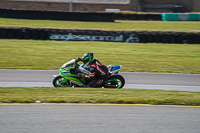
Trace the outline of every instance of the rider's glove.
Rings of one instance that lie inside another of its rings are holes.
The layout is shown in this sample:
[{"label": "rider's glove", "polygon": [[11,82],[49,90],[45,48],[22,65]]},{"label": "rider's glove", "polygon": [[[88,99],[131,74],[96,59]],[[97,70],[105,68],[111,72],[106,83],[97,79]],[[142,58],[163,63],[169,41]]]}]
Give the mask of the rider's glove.
[{"label": "rider's glove", "polygon": [[83,60],[81,59],[83,58],[78,57],[76,60],[76,63]]}]

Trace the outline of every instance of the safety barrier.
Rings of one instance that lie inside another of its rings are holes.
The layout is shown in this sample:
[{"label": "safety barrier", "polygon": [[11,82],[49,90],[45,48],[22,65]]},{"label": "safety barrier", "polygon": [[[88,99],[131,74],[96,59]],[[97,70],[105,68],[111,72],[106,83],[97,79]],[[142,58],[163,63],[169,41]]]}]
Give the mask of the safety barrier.
[{"label": "safety barrier", "polygon": [[53,20],[60,20],[77,21],[86,21],[103,22],[114,22],[114,13],[103,13],[85,12],[74,12],[56,11],[50,11],[32,10],[31,10],[13,9],[0,9],[0,17],[7,18],[27,19],[36,19]]},{"label": "safety barrier", "polygon": [[165,21],[199,21],[200,19],[200,14],[162,14],[162,20]]},{"label": "safety barrier", "polygon": [[159,20],[168,21],[199,21],[200,19],[200,14],[138,14],[118,13],[112,13],[92,12],[76,12],[56,11],[50,11],[36,10],[32,10],[12,9],[0,9],[0,17],[6,18],[10,18],[29,19],[38,19],[55,20],[59,20],[78,21],[83,21],[110,22],[114,22],[114,20],[156,20],[161,21]]},{"label": "safety barrier", "polygon": [[157,21],[161,21],[162,19],[162,18],[161,14],[129,14],[119,13],[115,13],[115,19],[118,20],[148,20],[146,21],[150,20]]},{"label": "safety barrier", "polygon": [[0,39],[28,39],[43,40],[47,40],[68,41],[97,41],[116,42],[120,42],[141,43],[171,43],[184,44],[182,43],[191,44],[200,44],[200,33],[180,32],[167,32],[151,31],[153,32],[147,31],[117,31],[95,30],[73,30],[49,29],[43,28],[39,29],[33,28],[8,28],[0,27]]},{"label": "safety barrier", "polygon": [[109,22],[114,22],[114,20],[162,20],[162,18],[161,14],[133,14],[115,13],[109,13],[91,12],[74,12],[56,11],[51,11],[35,10],[31,10],[13,9],[0,9],[0,17],[6,18],[10,18],[29,19],[37,19],[56,20],[60,20],[79,21],[90,21]]}]

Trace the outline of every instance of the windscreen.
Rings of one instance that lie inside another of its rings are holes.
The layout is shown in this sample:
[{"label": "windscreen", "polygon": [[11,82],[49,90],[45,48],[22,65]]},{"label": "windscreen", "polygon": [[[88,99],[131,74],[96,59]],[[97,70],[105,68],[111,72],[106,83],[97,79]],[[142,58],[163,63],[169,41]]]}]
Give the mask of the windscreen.
[{"label": "windscreen", "polygon": [[75,61],[77,60],[73,59],[69,61],[62,65],[62,68],[71,66],[75,65]]}]

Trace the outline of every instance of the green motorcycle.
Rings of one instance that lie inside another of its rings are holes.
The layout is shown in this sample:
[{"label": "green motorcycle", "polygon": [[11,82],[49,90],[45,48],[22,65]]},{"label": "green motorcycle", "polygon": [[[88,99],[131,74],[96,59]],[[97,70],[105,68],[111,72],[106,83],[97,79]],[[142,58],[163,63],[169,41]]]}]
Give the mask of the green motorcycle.
[{"label": "green motorcycle", "polygon": [[[78,73],[82,73],[88,75],[90,74],[89,69],[89,67],[87,67],[83,64],[77,64],[75,59],[73,59],[63,64],[59,70],[59,75],[55,75],[55,79],[54,77],[53,82],[54,87],[80,87],[84,84],[85,85],[87,85],[91,80],[87,78],[80,78],[78,77]],[[124,77],[118,74],[119,69],[120,69],[123,67],[119,65],[108,65],[107,68],[108,66],[109,73],[108,77],[103,83],[101,87],[108,88],[121,88],[124,86],[125,82],[125,81]]]}]

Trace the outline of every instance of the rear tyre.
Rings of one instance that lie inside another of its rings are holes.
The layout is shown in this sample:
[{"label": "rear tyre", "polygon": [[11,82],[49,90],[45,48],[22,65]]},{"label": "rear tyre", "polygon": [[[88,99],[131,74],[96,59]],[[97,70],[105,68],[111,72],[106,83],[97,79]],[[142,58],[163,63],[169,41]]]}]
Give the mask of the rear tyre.
[{"label": "rear tyre", "polygon": [[120,88],[118,89],[123,88],[124,84],[125,84],[125,80],[123,76],[117,74],[115,75],[111,75],[113,76],[109,77],[106,84],[109,86],[109,85],[112,86],[114,87],[104,87],[107,88]]},{"label": "rear tyre", "polygon": [[58,76],[54,78],[52,84],[53,82],[53,86],[56,87],[71,87],[73,84],[68,80],[60,76]]}]

